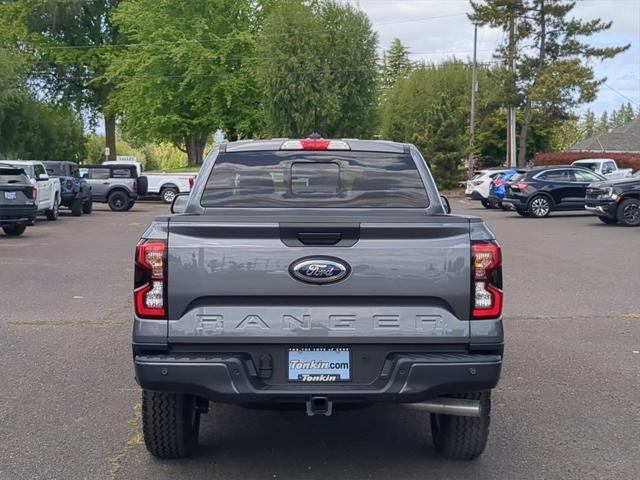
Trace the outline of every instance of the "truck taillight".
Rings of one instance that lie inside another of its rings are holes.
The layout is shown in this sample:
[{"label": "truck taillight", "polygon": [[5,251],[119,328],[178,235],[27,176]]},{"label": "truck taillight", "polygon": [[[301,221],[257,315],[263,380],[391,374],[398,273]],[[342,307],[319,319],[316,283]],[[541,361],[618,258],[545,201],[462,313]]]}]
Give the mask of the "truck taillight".
[{"label": "truck taillight", "polygon": [[32,188],[32,198],[35,200],[37,200],[38,196],[38,190],[37,186],[34,185]]},{"label": "truck taillight", "polygon": [[192,189],[195,181],[195,177],[192,176],[188,178],[188,180],[189,188]]},{"label": "truck taillight", "polygon": [[501,247],[495,242],[473,242],[471,248],[472,248],[471,263],[473,286],[471,316],[472,319],[486,319],[499,318],[502,313],[503,298],[502,285],[502,266]]},{"label": "truck taillight", "polygon": [[68,190],[72,190],[73,186],[73,181],[71,179],[67,179],[66,182],[66,189]]},{"label": "truck taillight", "polygon": [[154,240],[143,240],[136,246],[134,289],[134,303],[136,316],[144,318],[166,318],[166,273],[167,247],[165,242]]},{"label": "truck taillight", "polygon": [[138,181],[136,180],[134,180],[133,185],[133,189],[136,193],[138,190]]}]

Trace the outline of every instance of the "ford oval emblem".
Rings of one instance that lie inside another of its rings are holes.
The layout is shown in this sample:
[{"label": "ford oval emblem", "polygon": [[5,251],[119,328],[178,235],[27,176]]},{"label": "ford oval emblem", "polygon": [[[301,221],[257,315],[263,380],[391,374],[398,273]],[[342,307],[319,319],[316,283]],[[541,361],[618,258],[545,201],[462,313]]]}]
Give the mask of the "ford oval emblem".
[{"label": "ford oval emblem", "polygon": [[298,260],[291,265],[290,272],[293,277],[303,282],[317,284],[325,284],[337,282],[343,279],[350,273],[350,266],[345,262],[336,258],[326,257],[310,257]]}]

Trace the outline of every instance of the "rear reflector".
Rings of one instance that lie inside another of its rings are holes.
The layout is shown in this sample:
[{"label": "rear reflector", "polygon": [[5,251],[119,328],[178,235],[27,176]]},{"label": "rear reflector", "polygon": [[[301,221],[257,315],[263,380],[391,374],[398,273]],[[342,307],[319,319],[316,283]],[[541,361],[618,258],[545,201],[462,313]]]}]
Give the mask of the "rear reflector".
[{"label": "rear reflector", "polygon": [[280,148],[282,150],[350,150],[349,146],[346,142],[337,140],[313,139],[305,139],[301,140],[288,140],[283,143]]}]

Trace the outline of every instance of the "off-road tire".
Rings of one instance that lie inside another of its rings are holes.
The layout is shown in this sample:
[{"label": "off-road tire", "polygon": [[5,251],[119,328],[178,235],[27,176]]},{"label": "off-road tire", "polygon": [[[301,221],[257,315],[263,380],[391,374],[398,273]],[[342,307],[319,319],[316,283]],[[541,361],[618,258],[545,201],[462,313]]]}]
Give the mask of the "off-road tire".
[{"label": "off-road tire", "polygon": [[164,203],[171,204],[176,195],[179,193],[177,189],[173,187],[166,187],[161,190],[160,194],[162,199]]},{"label": "off-road tire", "polygon": [[602,216],[598,216],[598,219],[602,222],[606,224],[611,225],[617,224],[617,219],[613,218],[606,217]]},{"label": "off-road tire", "polygon": [[45,215],[47,220],[50,221],[55,221],[58,219],[59,211],[59,200],[57,194],[54,199],[54,204],[52,208],[50,209],[45,210]]},{"label": "off-road tire", "polygon": [[82,210],[83,214],[91,214],[92,212],[92,206],[93,202],[91,197],[90,197],[85,201],[83,202],[82,206]]},{"label": "off-road tire", "polygon": [[79,198],[74,199],[71,204],[70,207],[71,212],[73,217],[78,217],[82,216],[82,208],[83,206],[81,197],[77,197]]},{"label": "off-road tire", "polygon": [[485,199],[483,199],[482,198],[481,203],[484,207],[488,209],[492,209],[493,207],[492,203]]},{"label": "off-road tire", "polygon": [[640,226],[640,200],[635,198],[628,198],[620,203],[617,209],[617,219],[619,224],[629,227]]},{"label": "off-road tire", "polygon": [[130,200],[129,204],[126,209],[126,211],[128,211],[132,209],[136,202],[134,200]]},{"label": "off-road tire", "polygon": [[18,236],[22,235],[25,231],[27,226],[23,225],[7,225],[2,227],[2,228],[4,232],[7,236]]},{"label": "off-road tire", "polygon": [[196,405],[196,397],[190,395],[142,390],[142,422],[144,439],[147,450],[155,457],[166,459],[186,458],[192,454],[196,448],[199,433],[200,413]]},{"label": "off-road tire", "polygon": [[130,201],[128,196],[125,192],[121,191],[115,191],[110,194],[108,198],[108,204],[111,210],[117,212],[122,212],[128,210]]},{"label": "off-road tire", "polygon": [[458,460],[471,460],[482,454],[486,447],[489,431],[491,403],[491,391],[452,395],[450,397],[480,401],[481,417],[469,417],[431,414],[431,430],[435,449],[443,458]]}]

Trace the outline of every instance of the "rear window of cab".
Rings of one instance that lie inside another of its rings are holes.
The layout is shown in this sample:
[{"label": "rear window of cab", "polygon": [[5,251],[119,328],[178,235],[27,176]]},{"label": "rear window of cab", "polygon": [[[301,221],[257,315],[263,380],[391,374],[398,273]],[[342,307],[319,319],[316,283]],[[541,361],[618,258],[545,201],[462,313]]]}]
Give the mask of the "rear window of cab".
[{"label": "rear window of cab", "polygon": [[406,153],[313,151],[262,151],[222,154],[217,158],[202,194],[201,205],[206,208],[396,208],[425,208],[429,206],[428,196],[413,157]]}]

